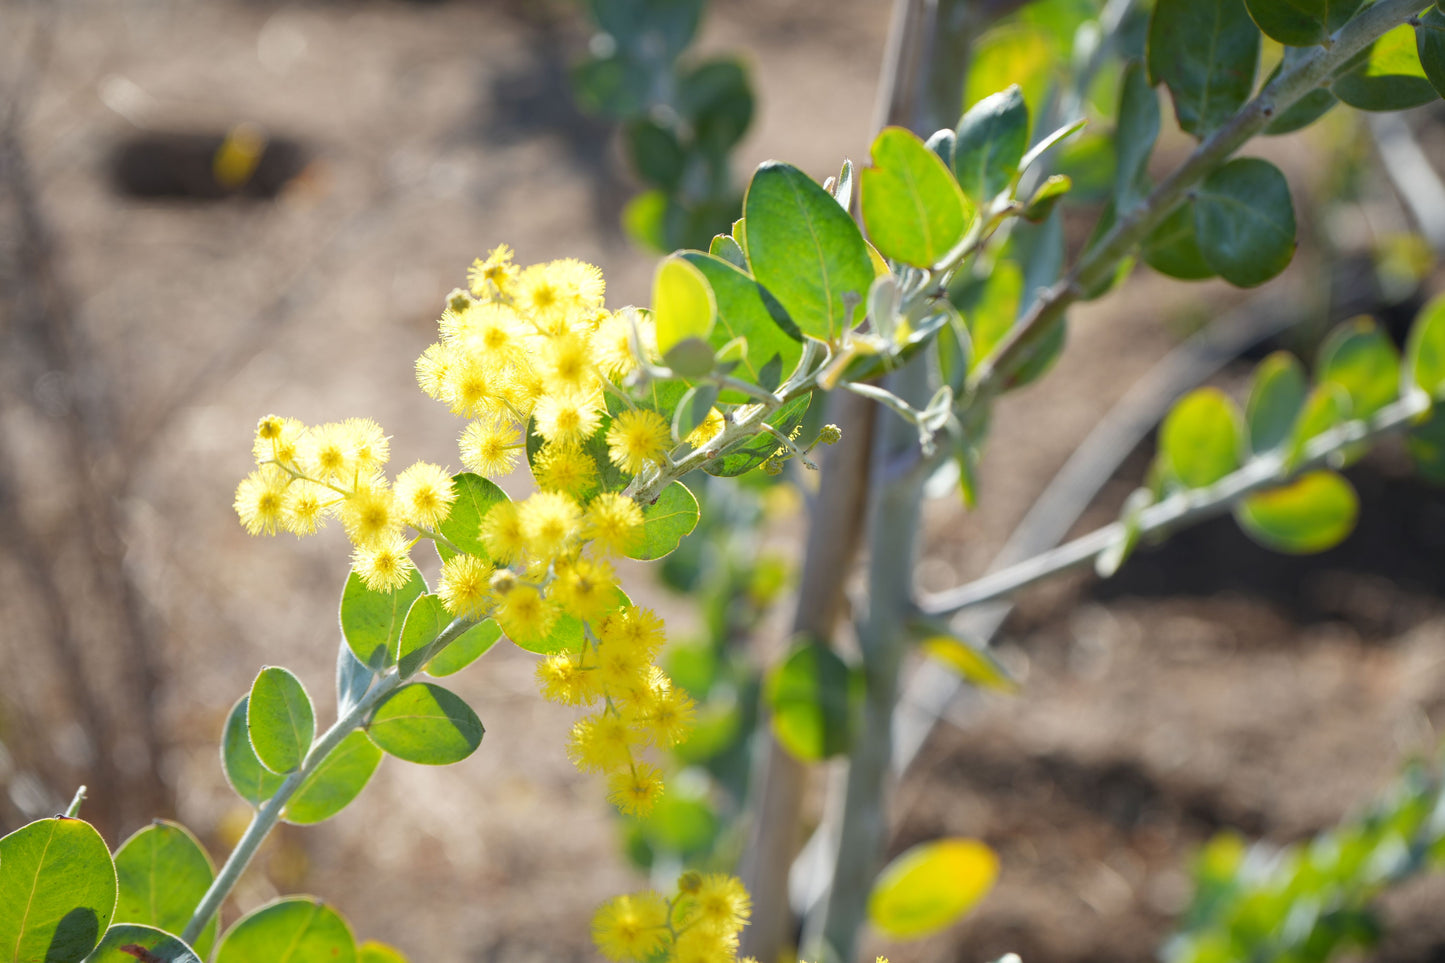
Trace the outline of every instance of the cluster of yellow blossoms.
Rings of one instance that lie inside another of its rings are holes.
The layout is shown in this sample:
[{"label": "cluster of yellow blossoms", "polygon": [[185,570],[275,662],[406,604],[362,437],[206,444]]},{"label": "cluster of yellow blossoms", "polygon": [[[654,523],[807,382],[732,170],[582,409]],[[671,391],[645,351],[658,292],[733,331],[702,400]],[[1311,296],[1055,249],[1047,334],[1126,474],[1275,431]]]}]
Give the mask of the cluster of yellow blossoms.
[{"label": "cluster of yellow blossoms", "polygon": [[751,899],[739,879],[725,874],[702,874],[690,871],[679,876],[676,893],[669,899],[652,890],[618,896],[601,906],[593,918],[593,938],[602,953],[613,960],[639,960],[665,959],[669,963],[728,963],[736,958],[739,934],[751,915]]},{"label": "cluster of yellow blossoms", "polygon": [[[645,535],[640,505],[619,491],[627,479],[664,464],[674,441],[665,416],[634,404],[620,386],[650,342],[649,320],[635,312],[611,314],[603,306],[603,279],[596,268],[570,259],[520,269],[504,245],[472,266],[469,291],[454,291],[439,322],[440,338],[417,360],[420,387],[468,420],[459,442],[465,467],[489,479],[511,472],[534,436],[528,461],[539,490],[517,502],[497,491],[474,529],[451,518],[462,485],[442,467],[420,462],[387,480],[388,440],[374,421],[358,419],[313,427],[278,415],[261,419],[254,442],[256,468],[238,487],[234,506],[251,534],[312,533],[329,517],[339,519],[354,547],[353,567],[371,591],[392,592],[415,576],[410,550],[422,539],[434,541],[443,560],[435,595],[452,615],[475,621],[493,618],[515,643],[545,654],[536,668],[540,688],[548,699],[593,710],[574,725],[567,752],[581,771],[606,774],[609,800],[624,813],[645,815],[664,791],[661,772],[639,756],[646,746],[671,747],[686,739],[694,717],[694,703],[655,663],[665,635],[660,618],[630,602],[618,586],[613,559],[636,553]],[[736,958],[737,934],[749,916],[748,894],[734,877],[688,873],[674,900],[644,893],[605,903],[593,924],[599,944],[610,957],[650,958],[664,950],[675,963],[719,963]],[[715,411],[700,430],[709,435],[723,426]],[[606,406],[609,392],[620,400],[611,413]]]}]

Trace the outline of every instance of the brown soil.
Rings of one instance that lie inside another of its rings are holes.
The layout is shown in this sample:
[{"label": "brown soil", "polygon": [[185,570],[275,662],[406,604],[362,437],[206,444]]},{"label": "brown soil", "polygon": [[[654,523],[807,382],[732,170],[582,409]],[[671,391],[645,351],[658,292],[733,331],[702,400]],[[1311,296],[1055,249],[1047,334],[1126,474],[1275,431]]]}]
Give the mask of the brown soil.
[{"label": "brown soil", "polygon": [[[114,502],[123,525],[124,562],[154,627],[163,682],[136,696],[154,708],[167,739],[161,767],[180,817],[221,854],[246,813],[221,780],[214,746],[227,712],[262,664],[286,664],[328,705],[345,548],[339,532],[303,542],[250,540],[235,522],[228,495],[246,470],[253,422],[272,410],[313,422],[368,414],[394,435],[394,461],[448,460],[459,425],[413,387],[410,361],[431,341],[437,307],[473,257],[504,241],[526,262],[571,255],[603,266],[614,303],[645,300],[653,259],[629,246],[615,225],[628,185],[608,131],[570,106],[564,70],[584,37],[576,20],[546,5],[486,3],[74,2],[60,6],[0,4],[5,69],[34,72],[34,99],[22,133],[74,306],[127,457]],[[1139,556],[1106,591],[1076,577],[1029,594],[1009,628],[1005,655],[1028,679],[1022,697],[986,701],[963,728],[941,727],[896,795],[899,827],[891,851],[941,832],[982,837],[1001,852],[1003,881],[973,918],[921,945],[883,947],[897,960],[985,960],[1015,950],[1028,962],[1149,959],[1188,894],[1188,853],[1224,826],[1286,842],[1326,825],[1379,790],[1406,754],[1430,745],[1445,708],[1445,612],[1439,604],[1443,506],[1387,460],[1359,469],[1367,527],[1340,551],[1308,561],[1257,555],[1221,524]],[[561,750],[571,715],[537,699],[526,654],[501,648],[456,684],[488,725],[484,748],[462,764],[437,771],[388,762],[354,807],[321,828],[282,831],[238,892],[230,917],[285,891],[324,894],[367,936],[398,944],[416,961],[592,959],[587,923],[594,904],[640,882],[624,862],[597,784],[574,773]],[[951,499],[930,505],[924,585],[937,589],[981,570],[1030,500],[1093,421],[1176,340],[1181,321],[1238,300],[1231,290],[1138,278],[1120,295],[1074,316],[1071,351],[1057,371],[1000,410],[984,481],[985,512],[964,517]],[[715,3],[703,45],[747,54],[761,109],[738,163],[785,156],[819,177],[865,154],[888,10],[866,0]],[[304,147],[311,166],[275,199],[159,203],[116,196],[107,166],[114,145],[142,131],[224,132],[243,119],[261,123]],[[22,644],[35,623],[20,568],[0,567],[5,650],[18,670],[0,693],[7,720],[0,737],[83,773],[92,742],[73,728],[50,743],[23,715],[59,711],[68,693],[65,661]],[[24,410],[0,424],[23,502],[63,523],[71,507],[46,471],[50,422]],[[69,783],[27,789],[7,761],[0,769],[13,808],[0,811],[0,830],[70,794]],[[1442,944],[1409,928],[1394,959],[1429,959]],[[1416,921],[1441,904],[1412,890],[1397,912]],[[113,843],[142,824],[143,815],[113,808]],[[1308,264],[1275,284],[1306,286]]]}]

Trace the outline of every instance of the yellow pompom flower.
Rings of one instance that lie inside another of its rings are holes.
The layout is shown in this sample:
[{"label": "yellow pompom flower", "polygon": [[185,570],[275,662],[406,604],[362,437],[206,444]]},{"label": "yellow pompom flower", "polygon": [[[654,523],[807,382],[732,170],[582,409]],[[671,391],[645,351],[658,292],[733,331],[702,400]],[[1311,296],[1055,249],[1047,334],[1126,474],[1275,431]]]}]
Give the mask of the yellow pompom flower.
[{"label": "yellow pompom flower", "polygon": [[555,653],[540,660],[536,670],[536,677],[543,696],[551,701],[567,705],[589,705],[596,701],[599,694],[592,682],[593,671],[583,667],[574,656],[568,653]]},{"label": "yellow pompom flower", "polygon": [[320,484],[304,479],[296,479],[291,482],[286,494],[282,523],[286,530],[299,536],[315,533],[336,499],[332,492]]},{"label": "yellow pompom flower", "polygon": [[[619,382],[638,367],[638,361],[631,348],[632,326],[637,315],[635,311],[626,311],[606,315],[591,336],[591,356],[599,371],[613,382]],[[639,324],[639,337],[642,332]]]},{"label": "yellow pompom flower", "polygon": [[489,555],[500,564],[509,564],[521,556],[527,547],[516,503],[505,501],[494,505],[483,519],[480,528],[480,538]]},{"label": "yellow pompom flower", "polygon": [[606,434],[610,458],[613,463],[626,473],[635,475],[649,465],[660,462],[671,442],[669,426],[659,413],[646,409],[623,411],[614,419]]},{"label": "yellow pompom flower", "polygon": [[486,560],[475,555],[459,554],[443,562],[436,594],[448,612],[455,616],[467,618],[479,618],[485,615],[492,601],[491,592],[491,577],[494,567]]},{"label": "yellow pompom flower", "polygon": [[547,390],[554,393],[568,393],[583,394],[593,392],[598,386],[598,379],[593,370],[588,341],[584,338],[570,333],[565,333],[547,340],[539,373]]},{"label": "yellow pompom flower", "polygon": [[503,405],[501,399],[495,390],[495,377],[491,368],[476,358],[466,356],[448,368],[441,390],[440,399],[449,406],[453,414],[469,418],[478,418],[498,414]]},{"label": "yellow pompom flower", "polygon": [[347,435],[356,468],[362,473],[378,470],[384,466],[389,458],[389,441],[381,428],[374,420],[367,418],[349,418],[342,424]]},{"label": "yellow pompom flower", "polygon": [[409,556],[409,544],[403,537],[396,535],[372,547],[355,549],[352,558],[353,568],[370,590],[378,592],[390,592],[403,586],[408,582],[415,568]]},{"label": "yellow pompom flower", "polygon": [[233,504],[236,512],[249,534],[254,535],[264,533],[273,536],[286,519],[287,491],[292,477],[275,465],[263,465],[250,473],[238,484]]},{"label": "yellow pompom flower", "polygon": [[470,422],[463,431],[459,443],[460,454],[463,464],[469,469],[484,477],[493,478],[505,475],[514,468],[521,445],[519,428],[510,421],[489,418]]},{"label": "yellow pompom flower", "polygon": [[650,666],[649,653],[619,642],[605,641],[599,648],[596,672],[600,683],[606,690],[621,693],[647,685]]},{"label": "yellow pompom flower", "polygon": [[340,505],[340,516],[348,536],[356,547],[377,547],[398,533],[403,523],[401,507],[384,478],[376,477],[358,481],[355,489]]},{"label": "yellow pompom flower", "polygon": [[592,265],[572,259],[560,259],[541,265],[533,265],[521,271],[514,290],[513,299],[519,311],[545,333],[555,333],[564,329],[572,316],[592,312],[602,306],[605,292],[605,284],[600,270]]},{"label": "yellow pompom flower", "polygon": [[657,800],[664,794],[664,784],[662,775],[658,769],[646,763],[637,763],[631,770],[614,773],[608,780],[608,799],[621,813],[643,816],[650,812]]},{"label": "yellow pompom flower", "polygon": [[451,476],[444,468],[430,463],[418,462],[405,469],[397,478],[394,485],[395,494],[406,522],[421,528],[434,529],[448,516],[456,495]]},{"label": "yellow pompom flower", "polygon": [[668,963],[731,963],[735,960],[738,943],[736,935],[694,928],[680,933],[668,957]]},{"label": "yellow pompom flower", "polygon": [[354,459],[348,430],[344,424],[332,422],[316,426],[307,433],[298,446],[298,462],[304,473],[318,481],[349,483],[356,472],[356,463]]},{"label": "yellow pompom flower", "polygon": [[481,298],[492,296],[504,297],[508,296],[519,269],[512,263],[513,251],[507,244],[500,244],[490,252],[486,260],[476,259],[468,270],[469,289],[474,297]]},{"label": "yellow pompom flower", "polygon": [[598,472],[596,462],[590,454],[576,446],[547,444],[538,454],[533,464],[534,476],[539,487],[544,490],[564,492],[575,497],[583,497],[595,489],[598,483]]},{"label": "yellow pompom flower", "polygon": [[533,587],[526,585],[517,585],[499,599],[495,613],[495,618],[507,636],[515,642],[534,642],[543,639],[551,629],[558,615],[556,608]]},{"label": "yellow pompom flower", "polygon": [[561,492],[536,492],[516,506],[527,551],[535,557],[549,559],[561,554],[570,547],[581,532],[582,511],[573,498]]},{"label": "yellow pompom flower", "polygon": [[414,367],[419,387],[431,398],[441,400],[445,384],[447,383],[450,369],[458,360],[453,350],[446,345],[435,343],[426,348],[416,361]]},{"label": "yellow pompom flower", "polygon": [[640,720],[649,734],[659,746],[671,748],[685,741],[691,732],[695,717],[695,703],[685,692],[671,685],[670,681],[663,687],[654,687],[652,700]]},{"label": "yellow pompom flower", "polygon": [[735,934],[747,924],[751,913],[751,898],[740,879],[727,874],[714,873],[704,875],[698,888],[689,898],[684,917],[686,922],[704,930],[728,935]]},{"label": "yellow pompom flower", "polygon": [[560,569],[549,593],[567,613],[580,620],[590,622],[604,615],[615,606],[617,599],[617,581],[615,572],[608,562],[580,557],[570,564]]},{"label": "yellow pompom flower", "polygon": [[493,302],[472,305],[465,314],[454,337],[467,352],[476,354],[491,364],[510,363],[523,357],[528,332],[522,320],[512,308],[502,303]]},{"label": "yellow pompom flower", "polygon": [[536,433],[549,442],[555,444],[573,444],[582,442],[593,435],[601,424],[602,411],[597,396],[570,391],[545,394],[536,404],[533,410]]},{"label": "yellow pompom flower", "polygon": [[628,768],[632,765],[631,748],[637,741],[637,734],[616,714],[607,712],[585,717],[574,724],[568,743],[568,753],[577,768],[584,772],[612,772]]},{"label": "yellow pompom flower", "polygon": [[592,500],[588,505],[585,517],[585,529],[594,546],[605,553],[623,555],[636,550],[641,541],[644,519],[641,509],[633,500],[618,493],[604,492]]},{"label": "yellow pompom flower", "polygon": [[274,461],[284,465],[292,466],[296,465],[298,448],[307,431],[306,426],[297,419],[270,415],[261,419],[258,424],[253,446],[253,455],[258,465]]},{"label": "yellow pompom flower", "polygon": [[610,959],[618,961],[626,959],[645,960],[657,954],[664,946],[667,936],[668,907],[662,896],[652,890],[613,898],[599,907],[592,921],[593,938],[600,951]]},{"label": "yellow pompom flower", "polygon": [[620,612],[602,619],[597,632],[605,644],[613,644],[640,652],[648,662],[655,656],[665,642],[665,626],[662,620],[651,610],[637,606],[630,606]]}]

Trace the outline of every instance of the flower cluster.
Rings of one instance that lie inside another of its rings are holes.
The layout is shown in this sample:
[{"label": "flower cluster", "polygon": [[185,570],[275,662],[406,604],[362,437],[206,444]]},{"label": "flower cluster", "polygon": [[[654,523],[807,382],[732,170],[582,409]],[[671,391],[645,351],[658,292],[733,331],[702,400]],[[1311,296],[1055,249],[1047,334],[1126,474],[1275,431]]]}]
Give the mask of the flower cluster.
[{"label": "flower cluster", "polygon": [[689,871],[679,876],[676,893],[669,899],[652,890],[619,896],[603,904],[595,914],[592,925],[594,940],[604,955],[613,960],[665,960],[669,963],[729,963],[737,958],[738,935],[751,915],[751,899],[739,879],[725,874],[703,874]]},{"label": "flower cluster", "polygon": [[[443,467],[418,461],[389,482],[383,470],[389,456],[389,441],[374,420],[357,418],[310,427],[295,419],[272,415],[259,420],[253,445],[256,468],[238,485],[233,506],[250,534],[276,534],[280,529],[299,535],[312,534],[329,518],[339,519],[353,545],[353,566],[372,591],[390,591],[406,583],[414,569],[409,553],[418,538],[434,529],[448,514],[455,497],[452,477]],[[407,538],[408,526],[419,533]]]}]

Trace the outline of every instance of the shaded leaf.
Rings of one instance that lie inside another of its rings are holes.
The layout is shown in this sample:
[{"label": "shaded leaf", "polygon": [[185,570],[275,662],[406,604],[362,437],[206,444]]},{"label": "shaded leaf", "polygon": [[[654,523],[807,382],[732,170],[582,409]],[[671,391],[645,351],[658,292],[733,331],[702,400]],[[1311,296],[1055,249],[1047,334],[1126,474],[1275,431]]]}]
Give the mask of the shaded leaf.
[{"label": "shaded leaf", "polygon": [[1010,184],[1025,152],[1029,129],[1029,112],[1020,88],[1016,84],[982,99],[964,114],[957,129],[954,147],[954,170],[964,195],[981,209]]},{"label": "shaded leaf", "polygon": [[1272,450],[1288,442],[1304,408],[1309,389],[1307,376],[1299,360],[1287,352],[1277,351],[1268,356],[1256,367],[1252,388],[1246,407],[1246,420],[1251,451],[1257,454]]},{"label": "shaded leaf", "polygon": [[328,753],[306,778],[283,810],[281,819],[294,824],[313,824],[329,819],[350,804],[365,786],[381,761],[382,751],[360,731],[353,731]]},{"label": "shaded leaf", "polygon": [[1302,47],[1322,44],[1350,18],[1360,7],[1362,0],[1245,0],[1250,15],[1264,34],[1284,45]]},{"label": "shaded leaf", "polygon": [[1147,63],[1151,84],[1164,83],[1170,92],[1180,128],[1202,139],[1223,124],[1248,100],[1253,88],[1260,48],[1260,32],[1250,18],[1242,0],[1157,0],[1149,25]]},{"label": "shaded leaf", "polygon": [[845,663],[827,645],[814,641],[804,641],[794,647],[786,659],[770,671],[765,683],[765,698],[769,708],[772,729],[780,744],[795,756],[806,761],[815,761],[846,752],[852,743],[854,722],[852,708],[855,678]]},{"label": "shaded leaf", "polygon": [[[711,286],[717,304],[717,320],[709,339],[713,349],[720,350],[730,341],[741,338],[745,343],[740,367],[733,373],[767,390],[774,390],[795,368],[802,352],[802,336],[782,307],[756,280],[725,260],[698,252],[683,252],[682,256],[701,272]],[[742,402],[750,400],[740,392],[724,390],[719,399],[729,402]]]},{"label": "shaded leaf", "polygon": [[[118,923],[107,930],[99,944],[85,959],[84,963],[168,963],[202,963],[204,952],[192,948],[178,937],[161,928],[137,923]],[[208,928],[213,938],[215,919]]]},{"label": "shaded leaf", "polygon": [[[381,669],[389,665],[388,654],[395,651],[406,613],[414,600],[426,591],[426,584],[419,571],[413,569],[408,582],[398,589],[388,592],[377,592],[367,587],[359,575],[354,571],[349,574],[341,599],[339,616],[342,633],[356,658],[371,669]],[[454,503],[453,516],[459,507]]]},{"label": "shaded leaf", "polygon": [[221,759],[224,773],[233,790],[243,799],[255,806],[259,806],[274,795],[284,781],[284,777],[267,770],[257,757],[250,741],[247,725],[249,695],[243,697],[236,703],[228,717],[221,745]]},{"label": "shaded leaf", "polygon": [[1402,24],[1381,36],[1373,45],[1351,59],[1339,73],[1331,86],[1331,91],[1339,100],[1358,109],[1373,111],[1395,111],[1428,104],[1439,96],[1429,80],[1422,65],[1414,29],[1409,24]]},{"label": "shaded leaf", "polygon": [[[140,924],[170,933],[182,932],[214,879],[215,871],[210,858],[198,840],[183,826],[177,823],[159,820],[130,836],[115,853],[114,860],[118,883],[118,896],[114,920],[122,924]],[[194,951],[204,956],[215,942],[218,922],[214,916],[196,941]],[[111,940],[118,927],[113,926],[96,952],[107,951],[107,944],[120,945]],[[181,952],[172,946],[171,952]]]},{"label": "shaded leaf", "polygon": [[1434,398],[1445,396],[1445,296],[1439,296],[1424,306],[1416,317],[1411,329],[1406,349],[1405,386],[1416,385]]},{"label": "shaded leaf", "polygon": [[470,707],[454,693],[432,683],[412,683],[396,690],[378,706],[366,728],[367,735],[384,751],[407,761],[429,765],[446,765],[465,759],[479,746],[485,732],[482,724]]},{"label": "shaded leaf", "polygon": [[1206,261],[1197,241],[1193,203],[1187,203],[1179,206],[1154,228],[1142,244],[1142,257],[1148,265],[1163,274],[1182,280],[1200,280],[1215,276],[1215,272]]},{"label": "shaded leaf", "polygon": [[1128,211],[1143,195],[1147,176],[1148,162],[1159,133],[1161,120],[1157,94],[1149,82],[1145,65],[1138,61],[1131,61],[1126,66],[1123,73],[1114,142],[1116,161],[1114,180],[1114,194],[1117,208]]},{"label": "shaded leaf", "polygon": [[1445,97],[1445,12],[1437,5],[1429,8],[1420,18],[1420,23],[1416,30],[1416,50],[1424,74],[1439,96]]},{"label": "shaded leaf", "polygon": [[1237,158],[1216,169],[1200,186],[1193,201],[1197,244],[1207,265],[1235,286],[1248,287],[1258,285],[1280,273],[1291,261],[1295,247],[1295,218],[1287,180],[1275,166],[1259,158]]},{"label": "shaded leaf", "polygon": [[1316,377],[1322,382],[1337,384],[1345,390],[1350,399],[1349,418],[1365,419],[1398,398],[1400,387],[1400,357],[1389,337],[1369,318],[1361,317],[1341,325],[1334,329],[1321,347]]}]

